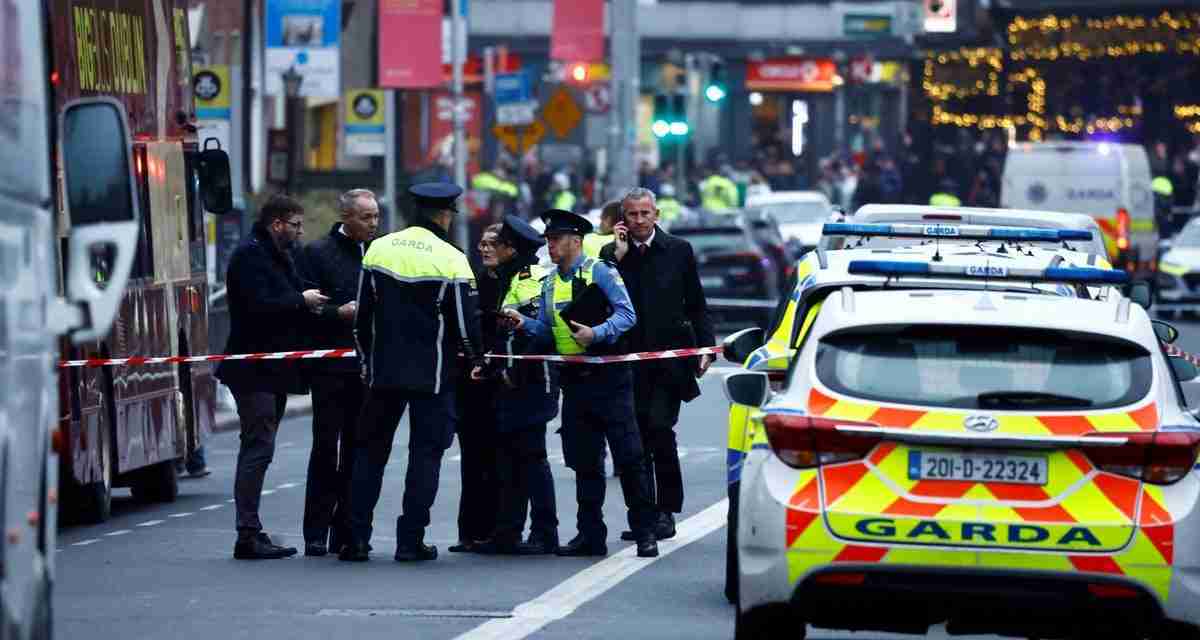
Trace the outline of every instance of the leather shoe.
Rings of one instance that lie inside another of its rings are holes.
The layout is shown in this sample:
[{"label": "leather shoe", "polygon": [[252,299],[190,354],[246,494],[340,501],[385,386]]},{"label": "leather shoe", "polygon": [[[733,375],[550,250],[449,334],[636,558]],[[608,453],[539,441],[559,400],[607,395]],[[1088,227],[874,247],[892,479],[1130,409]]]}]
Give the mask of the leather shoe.
[{"label": "leather shoe", "polygon": [[664,540],[672,538],[676,536],[676,529],[674,519],[670,515],[664,514],[654,526],[654,531],[656,540]]},{"label": "leather shoe", "polygon": [[370,546],[365,543],[356,543],[352,542],[343,546],[339,552],[338,557],[340,561],[357,562],[365,562],[369,560],[370,550]]},{"label": "leather shoe", "polygon": [[656,541],[653,537],[647,537],[637,542],[637,557],[649,558],[656,557],[660,554],[659,553]]},{"label": "leather shoe", "polygon": [[476,543],[471,541],[463,541],[461,540],[447,548],[449,552],[458,553],[472,553],[476,551]]},{"label": "leather shoe", "polygon": [[579,534],[564,546],[558,548],[557,553],[558,556],[571,557],[606,556],[608,552],[606,543],[602,541],[593,542],[588,540]]},{"label": "leather shoe", "polygon": [[438,556],[438,551],[436,546],[426,545],[420,542],[414,543],[398,543],[394,556],[394,560],[398,562],[411,562],[435,560]]},{"label": "leather shoe", "polygon": [[298,550],[293,547],[284,547],[273,543],[267,534],[259,531],[251,537],[239,537],[234,548],[234,559],[277,559],[289,557],[296,554]]},{"label": "leather shoe", "polygon": [[623,541],[635,541],[636,537],[631,530],[624,530],[620,535],[620,539]]},{"label": "leather shoe", "polygon": [[543,539],[532,536],[526,541],[518,544],[518,555],[528,556],[535,555],[553,555],[557,553],[559,546],[557,539]]},{"label": "leather shoe", "polygon": [[318,542],[311,542],[305,544],[305,556],[310,556],[319,557],[327,555],[328,549],[325,544]]}]

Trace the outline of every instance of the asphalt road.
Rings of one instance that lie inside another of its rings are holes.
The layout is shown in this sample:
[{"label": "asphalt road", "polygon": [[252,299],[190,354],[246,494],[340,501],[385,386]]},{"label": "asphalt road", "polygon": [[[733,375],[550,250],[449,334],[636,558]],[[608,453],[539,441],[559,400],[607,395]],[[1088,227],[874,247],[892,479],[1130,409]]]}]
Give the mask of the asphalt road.
[{"label": "asphalt road", "polygon": [[[237,434],[217,434],[208,444],[212,477],[182,482],[179,501],[166,505],[138,505],[119,489],[112,520],[104,525],[68,528],[60,532],[55,610],[57,638],[328,638],[348,631],[356,638],[541,638],[564,639],[662,638],[731,639],[735,611],[723,598],[725,411],[718,370],[702,380],[703,396],[684,407],[678,432],[688,491],[678,539],[662,543],[663,556],[653,562],[633,557],[629,544],[616,540],[625,523],[617,479],[610,479],[606,519],[611,533],[607,560],[486,557],[445,553],[456,537],[456,512],[459,494],[458,449],[448,450],[427,540],[442,549],[439,561],[414,565],[393,563],[390,557],[406,462],[406,425],[399,430],[376,518],[375,554],[368,564],[340,563],[333,557],[247,562],[232,560],[233,530],[232,484]],[[301,416],[284,421],[278,450],[267,479],[261,515],[270,533],[302,548],[301,521],[311,419]],[[559,505],[560,535],[564,541],[574,536],[574,477],[562,464],[561,444],[555,435],[549,440]],[[1179,321],[1181,348],[1200,354],[1200,323]],[[809,638],[913,638],[905,635],[835,633],[810,629]],[[936,628],[928,638],[948,637]]]}]

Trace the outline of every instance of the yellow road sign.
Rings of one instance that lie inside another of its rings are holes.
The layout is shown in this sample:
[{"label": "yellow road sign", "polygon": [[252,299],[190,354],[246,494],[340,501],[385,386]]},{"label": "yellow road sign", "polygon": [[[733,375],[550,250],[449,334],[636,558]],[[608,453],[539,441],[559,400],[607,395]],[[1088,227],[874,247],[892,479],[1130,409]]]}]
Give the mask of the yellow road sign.
[{"label": "yellow road sign", "polygon": [[565,138],[580,123],[584,114],[566,87],[560,87],[550,98],[543,107],[543,117],[549,125],[551,129],[558,138]]},{"label": "yellow road sign", "polygon": [[540,142],[546,133],[546,126],[539,120],[534,120],[529,126],[497,125],[493,126],[492,131],[498,140],[513,154],[521,154]]}]

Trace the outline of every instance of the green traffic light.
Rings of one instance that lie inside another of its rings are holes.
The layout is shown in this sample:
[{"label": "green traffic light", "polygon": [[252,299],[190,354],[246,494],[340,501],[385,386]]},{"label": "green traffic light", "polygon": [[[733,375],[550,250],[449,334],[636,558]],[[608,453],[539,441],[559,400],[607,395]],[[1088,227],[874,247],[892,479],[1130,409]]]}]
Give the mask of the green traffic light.
[{"label": "green traffic light", "polygon": [[709,84],[705,90],[705,97],[711,102],[718,102],[724,99],[727,94],[726,90],[719,84]]},{"label": "green traffic light", "polygon": [[671,125],[666,120],[658,119],[652,125],[652,131],[656,137],[663,138],[671,133]]}]

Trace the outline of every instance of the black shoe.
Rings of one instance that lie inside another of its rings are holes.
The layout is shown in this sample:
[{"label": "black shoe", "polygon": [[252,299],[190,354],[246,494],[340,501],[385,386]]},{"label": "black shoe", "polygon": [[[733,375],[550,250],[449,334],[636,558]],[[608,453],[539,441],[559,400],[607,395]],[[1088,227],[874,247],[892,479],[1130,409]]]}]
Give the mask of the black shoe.
[{"label": "black shoe", "polygon": [[273,543],[267,534],[260,532],[251,537],[245,537],[239,536],[234,548],[234,559],[277,559],[289,557],[294,555],[298,552],[294,547],[284,547]]},{"label": "black shoe", "polygon": [[606,556],[608,552],[606,543],[602,541],[594,542],[588,540],[581,535],[578,535],[565,545],[559,548],[556,553],[560,556],[571,557]]},{"label": "black shoe", "polygon": [[558,539],[546,539],[530,536],[529,540],[518,544],[517,549],[518,555],[528,556],[535,555],[555,555],[559,548]]},{"label": "black shoe", "polygon": [[471,541],[463,541],[461,540],[447,548],[449,552],[458,553],[472,553],[476,551],[476,543]]},{"label": "black shoe", "polygon": [[328,547],[324,543],[318,542],[311,542],[305,544],[305,556],[321,557],[327,555],[328,551]]},{"label": "black shoe", "polygon": [[662,514],[654,527],[655,538],[658,540],[665,540],[675,537],[676,533],[676,529],[674,519],[670,514]]},{"label": "black shoe", "polygon": [[631,530],[624,530],[620,535],[620,539],[623,541],[635,541],[636,537]]},{"label": "black shoe", "polygon": [[418,542],[416,543],[398,543],[394,557],[395,561],[400,562],[410,562],[435,560],[438,556],[438,551],[436,546],[428,545]]},{"label": "black shoe", "polygon": [[647,537],[637,542],[637,556],[645,558],[657,557],[659,553],[656,541],[653,537]]},{"label": "black shoe", "polygon": [[485,555],[519,555],[519,549],[522,543],[519,539],[514,541],[510,540],[504,541],[493,539],[488,539],[473,545],[473,552]]},{"label": "black shoe", "polygon": [[365,562],[369,560],[370,550],[370,545],[363,543],[350,543],[343,546],[339,552],[338,557],[340,561],[357,562]]},{"label": "black shoe", "polygon": [[185,478],[190,479],[199,479],[204,478],[211,475],[211,471],[206,467],[198,469],[186,471]]}]

